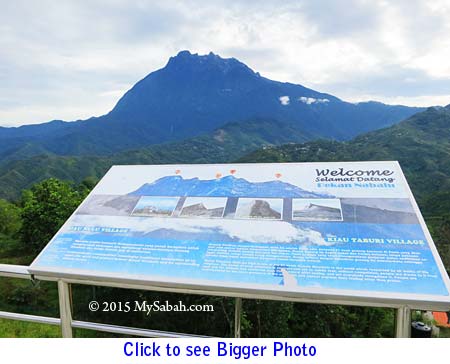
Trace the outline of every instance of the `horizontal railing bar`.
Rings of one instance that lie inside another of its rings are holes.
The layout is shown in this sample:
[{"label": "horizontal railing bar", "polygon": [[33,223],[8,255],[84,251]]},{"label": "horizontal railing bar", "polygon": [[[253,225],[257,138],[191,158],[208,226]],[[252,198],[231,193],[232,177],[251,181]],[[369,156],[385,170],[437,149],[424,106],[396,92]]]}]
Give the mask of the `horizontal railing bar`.
[{"label": "horizontal railing bar", "polygon": [[0,265],[0,276],[5,277],[17,278],[26,279],[31,279],[31,275],[28,271],[28,266],[17,265],[1,264]]},{"label": "horizontal railing bar", "polygon": [[114,325],[80,321],[72,321],[72,328],[86,329],[106,332],[127,335],[140,336],[144,337],[157,338],[206,338],[209,336],[198,336],[196,335],[179,333],[163,331],[134,328]]},{"label": "horizontal railing bar", "polygon": [[4,311],[0,311],[0,318],[7,319],[15,320],[24,321],[35,323],[47,324],[54,325],[60,325],[60,319],[58,318],[42,316],[33,315],[17,313],[8,312]]}]

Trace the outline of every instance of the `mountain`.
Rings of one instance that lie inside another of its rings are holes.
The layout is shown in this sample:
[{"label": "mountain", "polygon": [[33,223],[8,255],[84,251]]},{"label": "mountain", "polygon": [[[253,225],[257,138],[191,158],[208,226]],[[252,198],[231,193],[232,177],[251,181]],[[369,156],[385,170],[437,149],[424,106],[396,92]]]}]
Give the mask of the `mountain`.
[{"label": "mountain", "polygon": [[143,207],[134,209],[133,213],[132,214],[136,216],[170,216],[172,212],[166,209],[161,209],[157,206],[147,206]]},{"label": "mountain", "polygon": [[317,220],[321,221],[325,220],[340,220],[342,217],[340,208],[336,208],[314,204],[310,204],[301,210],[293,210],[293,219],[313,220],[311,221]]},{"label": "mountain", "polygon": [[245,218],[260,218],[277,219],[281,219],[281,213],[271,208],[270,204],[266,200],[255,199],[248,204],[241,207],[236,211],[236,217]]},{"label": "mountain", "polygon": [[193,196],[236,197],[265,197],[269,198],[284,197],[326,197],[317,193],[306,191],[298,187],[285,182],[276,180],[264,182],[250,182],[242,178],[237,178],[231,175],[211,180],[202,180],[197,178],[185,179],[181,176],[176,175],[172,176],[165,176],[151,183],[145,184],[135,191],[128,194],[131,195],[160,196]]},{"label": "mountain", "polygon": [[199,203],[197,204],[196,204],[184,207],[183,208],[180,214],[180,216],[187,217],[191,217],[195,216],[202,217],[222,217],[224,211],[224,207],[214,208],[208,209],[204,204],[200,203]]},{"label": "mountain", "polygon": [[119,196],[113,195],[93,195],[83,204],[77,212],[77,214],[82,215],[96,215],[119,216],[130,216],[133,212],[133,211],[139,200],[139,196],[131,196],[123,195]]},{"label": "mountain", "polygon": [[389,209],[365,206],[360,203],[356,203],[351,199],[341,199],[342,215],[344,221],[363,223],[390,224],[417,224],[418,222],[416,215],[413,211],[405,211],[389,210]]},{"label": "mountain", "polygon": [[450,191],[450,105],[446,107],[432,107],[423,112],[414,115],[408,119],[391,127],[375,131],[359,136],[349,142],[342,142],[322,140],[300,144],[292,144],[276,147],[268,147],[251,153],[239,160],[241,162],[264,162],[341,161],[388,160],[398,160],[416,197],[420,200],[425,199],[431,193],[440,192],[444,193]]},{"label": "mountain", "polygon": [[53,121],[44,124],[24,126],[17,128],[0,128],[0,160],[10,160],[39,155],[45,152],[60,155],[106,155],[132,149],[137,149],[151,145],[180,140],[211,132],[230,122],[241,122],[250,119],[263,119],[278,120],[310,140],[319,137],[345,140],[364,132],[391,125],[423,109],[400,106],[391,106],[376,102],[348,103],[328,94],[318,92],[296,84],[273,81],[262,76],[234,58],[222,58],[212,53],[205,55],[192,54],[187,51],[183,51],[170,59],[165,67],[150,74],[140,81],[127,92],[110,112],[102,116],[74,122]]}]

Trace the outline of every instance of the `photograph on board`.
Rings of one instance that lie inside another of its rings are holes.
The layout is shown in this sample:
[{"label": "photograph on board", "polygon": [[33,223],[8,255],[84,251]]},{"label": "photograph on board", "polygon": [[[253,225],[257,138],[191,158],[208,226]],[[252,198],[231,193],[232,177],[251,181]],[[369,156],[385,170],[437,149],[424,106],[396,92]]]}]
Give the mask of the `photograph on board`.
[{"label": "photograph on board", "polygon": [[240,198],[237,206],[235,214],[235,218],[244,219],[259,219],[280,220],[282,215],[283,199],[263,198]]},{"label": "photograph on board", "polygon": [[182,209],[180,215],[181,217],[202,218],[221,218],[224,212],[227,198],[217,197],[188,197],[185,201]]},{"label": "photograph on board", "polygon": [[292,210],[293,220],[302,221],[342,221],[342,211],[340,201],[339,199],[292,199]]},{"label": "photograph on board", "polygon": [[137,216],[148,216],[163,217],[167,217],[171,216],[177,205],[179,198],[177,197],[162,197],[146,196],[142,196],[139,200],[132,213],[132,215]]}]

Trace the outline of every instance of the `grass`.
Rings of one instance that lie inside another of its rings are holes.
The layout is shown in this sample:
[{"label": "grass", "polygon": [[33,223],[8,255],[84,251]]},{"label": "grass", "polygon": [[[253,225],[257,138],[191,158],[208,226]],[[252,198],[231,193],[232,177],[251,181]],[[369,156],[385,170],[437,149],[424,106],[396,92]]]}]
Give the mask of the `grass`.
[{"label": "grass", "polygon": [[4,319],[0,319],[0,338],[56,338],[61,337],[61,332],[59,326],[25,322],[21,321],[12,320]]},{"label": "grass", "polygon": [[450,338],[450,328],[446,328],[440,327],[439,334],[439,338]]},{"label": "grass", "polygon": [[[61,338],[61,331],[59,326],[45,324],[33,323],[22,321],[4,319],[0,319],[0,338]],[[74,337],[79,338],[117,338],[124,337],[126,336],[111,333],[92,331],[94,330],[77,329],[73,330]]]}]

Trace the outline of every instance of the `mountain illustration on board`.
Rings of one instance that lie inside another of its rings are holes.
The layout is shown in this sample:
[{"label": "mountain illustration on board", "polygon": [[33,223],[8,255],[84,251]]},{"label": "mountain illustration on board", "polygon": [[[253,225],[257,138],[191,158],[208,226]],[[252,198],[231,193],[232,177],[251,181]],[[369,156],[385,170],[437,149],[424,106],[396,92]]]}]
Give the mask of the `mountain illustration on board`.
[{"label": "mountain illustration on board", "polygon": [[294,185],[284,182],[276,180],[264,182],[250,182],[243,178],[237,178],[233,176],[227,176],[220,178],[208,180],[202,180],[198,178],[185,179],[180,175],[163,177],[151,183],[146,183],[136,190],[129,193],[129,195],[152,196],[204,196],[227,197],[257,197],[276,198],[291,197],[312,198],[329,197],[328,195],[307,191]]}]

